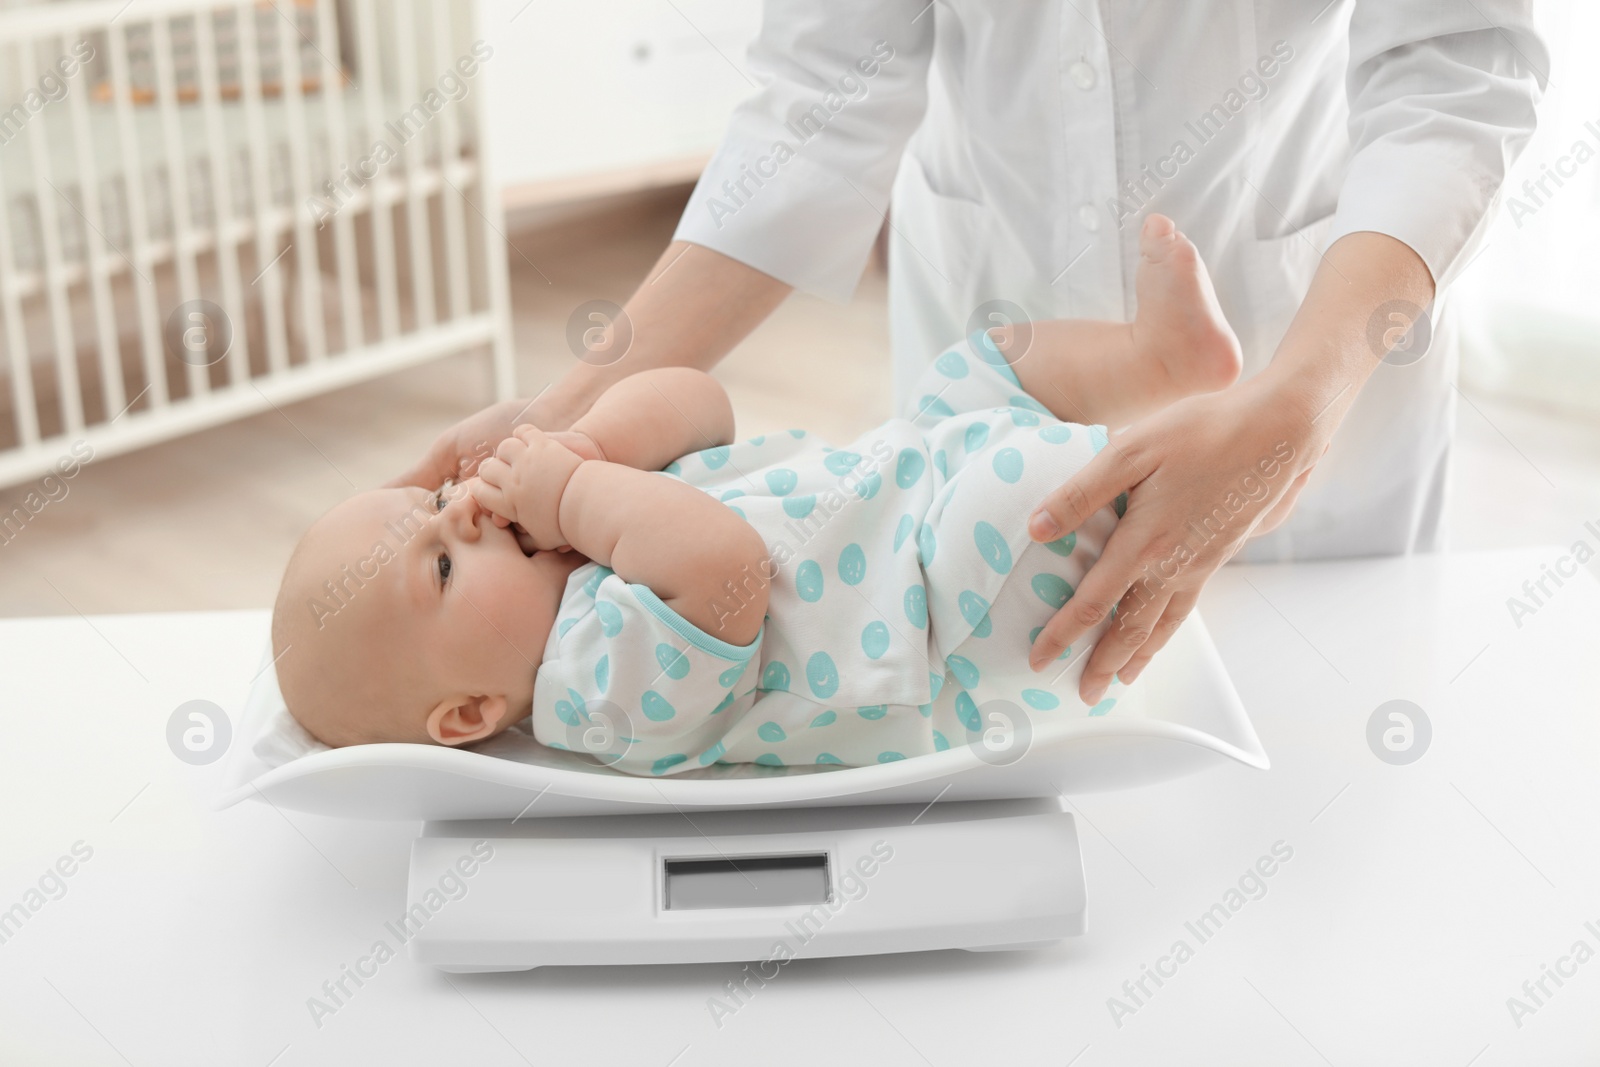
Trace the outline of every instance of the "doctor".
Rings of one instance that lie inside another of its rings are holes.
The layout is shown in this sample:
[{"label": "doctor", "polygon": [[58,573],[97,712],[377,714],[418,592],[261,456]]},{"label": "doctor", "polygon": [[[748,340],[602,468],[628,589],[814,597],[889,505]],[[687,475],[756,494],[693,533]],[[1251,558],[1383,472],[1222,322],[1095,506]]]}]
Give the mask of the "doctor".
[{"label": "doctor", "polygon": [[1014,3],[987,0],[770,0],[747,66],[761,88],[735,112],[723,143],[698,183],[671,244],[626,307],[627,358],[594,353],[534,400],[496,404],[447,432],[403,481],[432,486],[475,465],[475,442],[504,438],[518,414],[547,429],[565,429],[611,381],[649,366],[715,364],[795,288],[841,301],[851,296],[879,228],[889,219],[891,324],[897,411],[926,362],[976,329],[1003,326],[1007,358],[1026,358],[1031,319],[1132,319],[1139,222],[1152,209],[1173,217],[1198,247],[1245,353],[1241,381],[1114,432],[1097,459],[1041,502],[1029,526],[1035,540],[1053,540],[1126,491],[1126,513],[1102,557],[1033,645],[1036,670],[1116,607],[1118,620],[1089,660],[1079,694],[1093,704],[1115,675],[1131,682],[1193,608],[1205,580],[1228,559],[1275,560],[1424,551],[1440,548],[1457,361],[1442,295],[1479,246],[1500,183],[1531,133],[1549,62],[1526,0],[1222,0]]}]

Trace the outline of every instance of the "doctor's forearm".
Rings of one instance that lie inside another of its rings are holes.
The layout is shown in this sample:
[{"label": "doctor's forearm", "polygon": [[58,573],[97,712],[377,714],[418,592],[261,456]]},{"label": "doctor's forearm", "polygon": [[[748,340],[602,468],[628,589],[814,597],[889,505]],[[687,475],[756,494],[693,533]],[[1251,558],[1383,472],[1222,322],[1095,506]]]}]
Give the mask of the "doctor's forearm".
[{"label": "doctor's forearm", "polygon": [[790,292],[792,287],[743,263],[699,245],[676,241],[670,244],[625,306],[627,324],[617,323],[617,329],[631,331],[624,354],[602,365],[602,360],[579,361],[548,389],[545,406],[564,412],[568,422],[582,415],[609,386],[639,371],[676,365],[710,369],[770,314]]},{"label": "doctor's forearm", "polygon": [[1422,259],[1407,244],[1379,232],[1353,232],[1330,246],[1296,315],[1271,362],[1259,377],[1315,424],[1313,435],[1326,442],[1361,388],[1394,343],[1403,338],[1416,310],[1428,307],[1434,297],[1433,277]]}]

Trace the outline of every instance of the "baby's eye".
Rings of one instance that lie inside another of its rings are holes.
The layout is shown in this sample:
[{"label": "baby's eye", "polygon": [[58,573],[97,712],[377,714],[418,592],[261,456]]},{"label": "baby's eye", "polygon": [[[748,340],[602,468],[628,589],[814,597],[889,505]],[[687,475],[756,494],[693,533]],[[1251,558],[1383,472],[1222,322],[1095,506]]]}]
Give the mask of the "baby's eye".
[{"label": "baby's eye", "polygon": [[447,504],[442,489],[434,498],[436,512],[442,512]]},{"label": "baby's eye", "polygon": [[453,565],[449,554],[441,554],[438,559],[437,568],[441,584],[447,583],[453,569]]}]

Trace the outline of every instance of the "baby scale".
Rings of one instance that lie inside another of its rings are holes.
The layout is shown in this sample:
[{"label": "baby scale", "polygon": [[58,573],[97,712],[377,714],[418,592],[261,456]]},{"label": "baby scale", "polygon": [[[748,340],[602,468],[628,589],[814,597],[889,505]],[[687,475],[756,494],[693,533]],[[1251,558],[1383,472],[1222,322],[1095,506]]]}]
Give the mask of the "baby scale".
[{"label": "baby scale", "polygon": [[[678,776],[645,779],[609,770],[586,756],[549,748],[511,731],[477,751],[392,743],[308,752],[274,766],[262,739],[289,722],[273,671],[263,668],[249,694],[229,773],[235,785],[222,806],[250,797],[295,810],[357,818],[423,820],[412,849],[406,905],[414,919],[411,958],[449,972],[514,971],[549,965],[736,962],[942,949],[998,950],[1041,946],[1085,931],[1087,891],[1076,823],[1063,797],[1165,781],[1233,760],[1263,770],[1269,762],[1200,618],[1194,614],[1107,715],[1029,713],[1030,726],[968,745],[876,766],[826,769],[716,766]],[[446,895],[440,879],[467,890]]]}]

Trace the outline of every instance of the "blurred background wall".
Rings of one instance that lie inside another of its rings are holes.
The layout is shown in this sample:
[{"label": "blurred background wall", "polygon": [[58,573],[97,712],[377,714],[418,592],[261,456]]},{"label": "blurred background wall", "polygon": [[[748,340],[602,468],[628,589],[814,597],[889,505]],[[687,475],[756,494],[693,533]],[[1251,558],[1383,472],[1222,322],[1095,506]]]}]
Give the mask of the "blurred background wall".
[{"label": "blurred background wall", "polygon": [[[0,384],[0,454],[22,441],[19,365],[30,366],[43,467],[0,481],[0,519],[23,512],[0,532],[0,615],[267,607],[297,536],[330,505],[407,467],[442,428],[493,400],[509,376],[526,397],[570,367],[569,317],[588,300],[625,301],[664,245],[731,108],[755,87],[743,57],[760,15],[749,0],[479,0],[290,0],[218,9],[204,3],[0,0]],[[1540,131],[1508,185],[1487,245],[1457,285],[1465,335],[1457,454],[1450,507],[1454,548],[1573,543],[1600,520],[1600,301],[1600,70],[1583,52],[1600,39],[1600,11],[1585,0],[1547,0],[1539,6],[1556,58]],[[795,295],[719,367],[745,435],[804,425],[841,442],[890,414],[884,277],[875,259],[849,305]],[[196,351],[166,337],[168,322],[197,291],[223,309],[235,336],[225,356],[213,335]],[[171,412],[202,411],[130,444],[114,436],[155,408],[140,387],[164,381]],[[83,38],[95,48],[81,70],[29,101],[47,67]],[[339,177],[385,136],[399,143],[364,185]],[[35,35],[33,19],[79,11],[99,29]],[[406,140],[385,131],[432,92],[445,98]],[[96,432],[103,444],[68,477],[50,465]],[[143,253],[133,247],[132,198],[148,204]],[[475,55],[474,74],[440,82],[464,55]],[[65,400],[69,385],[83,397],[76,424]],[[84,190],[110,189],[91,210]],[[64,385],[61,350],[78,378]],[[169,48],[171,71],[153,58]]]}]

